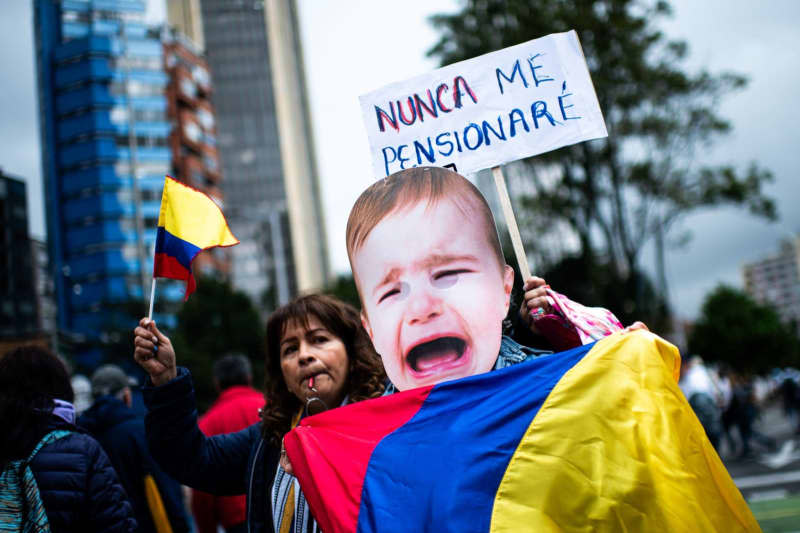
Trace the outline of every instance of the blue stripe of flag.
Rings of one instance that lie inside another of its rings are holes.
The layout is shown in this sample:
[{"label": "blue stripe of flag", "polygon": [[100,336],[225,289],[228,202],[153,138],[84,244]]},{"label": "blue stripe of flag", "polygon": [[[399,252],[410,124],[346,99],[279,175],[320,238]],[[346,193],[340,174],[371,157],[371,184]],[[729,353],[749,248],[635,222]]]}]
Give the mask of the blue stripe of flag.
[{"label": "blue stripe of flag", "polygon": [[188,242],[173,235],[162,226],[158,226],[157,231],[155,250],[155,254],[163,253],[174,258],[184,267],[190,271],[191,267],[191,263],[194,258],[202,249]]},{"label": "blue stripe of flag", "polygon": [[[371,456],[364,482],[358,520],[358,531],[363,533],[380,532],[436,531],[488,532],[497,490],[511,458],[525,433],[547,397],[559,381],[591,348],[591,344],[484,374],[441,384],[434,387],[418,412],[411,420],[381,441]],[[398,508],[405,519],[397,522]]]}]

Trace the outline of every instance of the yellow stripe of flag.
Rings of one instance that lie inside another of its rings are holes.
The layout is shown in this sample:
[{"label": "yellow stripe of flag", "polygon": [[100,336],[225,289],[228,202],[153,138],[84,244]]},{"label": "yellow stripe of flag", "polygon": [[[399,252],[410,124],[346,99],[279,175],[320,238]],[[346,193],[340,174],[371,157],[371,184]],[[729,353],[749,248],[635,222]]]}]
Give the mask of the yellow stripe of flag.
[{"label": "yellow stripe of flag", "polygon": [[202,249],[206,249],[215,246],[227,246],[234,245],[239,242],[230,231],[220,208],[208,195],[166,176],[163,192],[158,224],[172,235]]},{"label": "yellow stripe of flag", "polygon": [[507,468],[499,488],[492,513],[491,532],[516,532],[524,525],[535,526],[536,531],[636,532],[708,532],[761,531],[756,521],[677,386],[680,357],[676,348],[648,332],[613,335],[597,343],[588,354],[559,381],[530,425]]}]

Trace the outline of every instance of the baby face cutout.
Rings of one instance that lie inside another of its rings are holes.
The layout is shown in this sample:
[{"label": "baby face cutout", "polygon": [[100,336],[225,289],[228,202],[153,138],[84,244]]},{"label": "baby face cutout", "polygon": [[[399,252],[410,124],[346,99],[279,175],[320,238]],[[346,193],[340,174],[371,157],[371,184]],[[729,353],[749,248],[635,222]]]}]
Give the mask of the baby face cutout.
[{"label": "baby face cutout", "polygon": [[363,303],[362,321],[383,361],[388,376],[398,389],[405,390],[489,371],[495,363],[499,351],[503,320],[507,313],[514,271],[506,265],[500,265],[481,218],[473,214],[472,209],[446,198],[432,204],[420,202],[391,213],[378,223],[352,257],[352,265]]}]

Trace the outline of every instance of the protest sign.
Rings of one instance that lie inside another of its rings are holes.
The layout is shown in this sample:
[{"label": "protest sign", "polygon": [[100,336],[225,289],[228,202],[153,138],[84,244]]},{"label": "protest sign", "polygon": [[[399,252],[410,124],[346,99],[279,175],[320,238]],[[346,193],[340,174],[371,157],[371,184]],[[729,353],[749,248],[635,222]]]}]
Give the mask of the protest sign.
[{"label": "protest sign", "polygon": [[[675,348],[644,332],[620,335],[541,358],[542,351],[522,347],[503,335],[503,323],[509,312],[515,271],[505,261],[490,207],[480,191],[461,174],[492,167],[524,278],[528,275],[500,164],[607,134],[575,32],[550,36],[450,66],[362,97],[376,175],[383,178],[370,185],[355,202],[346,225],[347,251],[361,303],[361,320],[391,382],[387,392],[401,392],[309,417],[285,436],[286,451],[314,516],[325,531],[403,531],[412,530],[515,531],[524,526],[546,528],[555,524],[574,530],[758,530],[757,525],[678,388],[679,356]],[[623,328],[608,310],[585,308],[548,289],[546,303],[532,314],[529,325],[556,349],[600,339]],[[686,515],[660,511],[678,506],[694,510]],[[612,472],[596,467],[603,464],[623,465]],[[586,439],[599,444],[586,454]],[[643,466],[642,456],[659,456]],[[673,440],[652,445],[666,434]]]},{"label": "protest sign", "polygon": [[367,124],[375,173],[385,179],[369,187],[357,201],[349,217],[347,232],[348,253],[362,303],[362,319],[392,382],[400,391],[488,371],[495,365],[501,345],[502,323],[509,310],[514,272],[505,262],[488,202],[462,175],[493,166],[499,195],[524,280],[531,276],[499,165],[503,163],[608,134],[575,31],[541,38],[433,71],[429,74],[395,84],[361,97],[362,111]]},{"label": "protest sign", "polygon": [[577,35],[574,31],[551,35],[447,66],[411,79],[395,83],[360,97],[362,112],[368,133],[375,177],[382,177],[407,168],[426,165],[449,166],[462,174],[473,172],[583,141],[607,136],[607,132]]}]

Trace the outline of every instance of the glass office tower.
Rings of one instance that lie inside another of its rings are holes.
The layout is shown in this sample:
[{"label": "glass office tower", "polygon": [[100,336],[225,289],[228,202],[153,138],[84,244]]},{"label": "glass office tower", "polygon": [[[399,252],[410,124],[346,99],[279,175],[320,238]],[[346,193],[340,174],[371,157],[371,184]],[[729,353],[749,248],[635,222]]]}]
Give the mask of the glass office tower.
[{"label": "glass office tower", "polygon": [[0,168],[0,339],[21,339],[39,332],[32,249],[28,231],[28,219],[26,183],[20,179],[6,174]]},{"label": "glass office tower", "polygon": [[[237,289],[245,291],[265,310],[284,303],[299,292],[318,290],[327,284],[329,273],[327,245],[306,91],[299,26],[294,0],[200,0],[207,57],[214,83],[213,100],[218,121],[218,146],[224,178],[226,216],[241,244],[231,249],[233,254],[232,280]],[[184,18],[171,15],[196,11],[196,0],[169,0],[170,23],[190,31]]]},{"label": "glass office tower", "polygon": [[[55,285],[59,333],[92,346],[100,346],[112,331],[130,330],[132,309],[129,302],[149,299],[153,247],[164,175],[170,171],[169,132],[165,89],[169,79],[164,71],[163,48],[157,34],[147,28],[144,22],[145,0],[34,0],[42,155],[49,250]],[[159,294],[159,298],[176,301],[182,297],[182,287],[173,284]],[[91,365],[100,360],[100,349],[81,350],[82,363]]]}]

